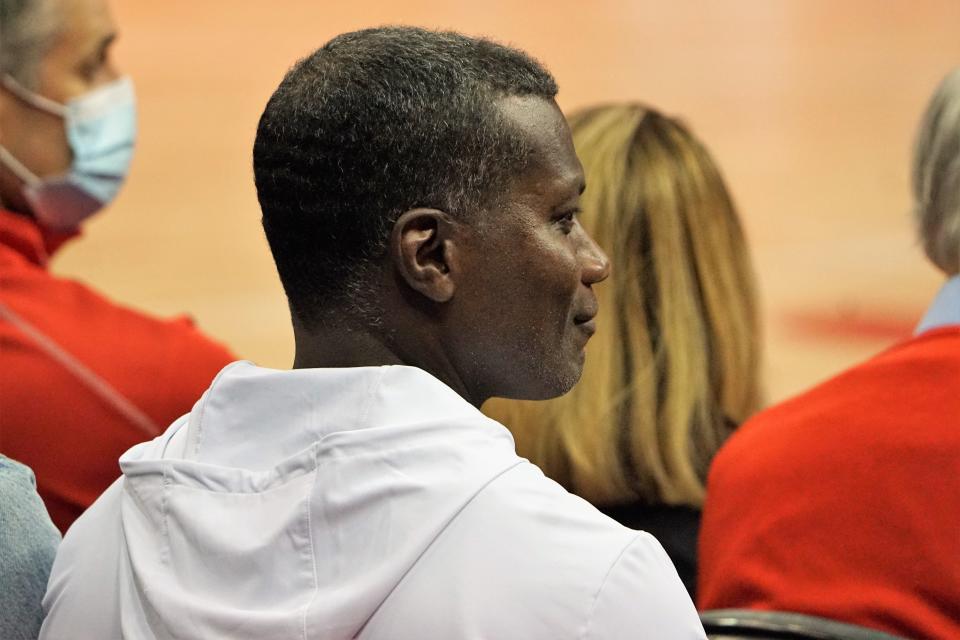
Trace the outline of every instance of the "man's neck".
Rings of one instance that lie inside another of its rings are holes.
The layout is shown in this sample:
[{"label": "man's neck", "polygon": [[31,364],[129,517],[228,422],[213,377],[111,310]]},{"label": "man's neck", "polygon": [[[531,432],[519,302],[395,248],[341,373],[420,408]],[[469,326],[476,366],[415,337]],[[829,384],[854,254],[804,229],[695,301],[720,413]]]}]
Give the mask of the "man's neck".
[{"label": "man's neck", "polygon": [[401,365],[417,367],[429,373],[448,386],[473,405],[479,407],[485,399],[471,397],[466,385],[442,349],[435,343],[424,342],[415,346],[408,343],[401,344],[396,340],[385,339],[380,332],[340,325],[320,328],[308,331],[295,326],[296,353],[293,368],[332,368]]},{"label": "man's neck", "polygon": [[376,366],[406,364],[379,339],[370,332],[339,326],[307,331],[295,327],[296,352],[293,369]]}]

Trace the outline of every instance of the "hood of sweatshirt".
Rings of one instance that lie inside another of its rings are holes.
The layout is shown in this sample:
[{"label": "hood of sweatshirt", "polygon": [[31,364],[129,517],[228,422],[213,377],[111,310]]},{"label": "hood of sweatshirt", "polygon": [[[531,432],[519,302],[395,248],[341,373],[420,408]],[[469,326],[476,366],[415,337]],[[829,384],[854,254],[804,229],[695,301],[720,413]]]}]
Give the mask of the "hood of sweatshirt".
[{"label": "hood of sweatshirt", "polygon": [[516,456],[511,434],[423,370],[403,366],[277,371],[238,361],[224,369],[194,408],[156,439],[133,448],[120,459],[125,484],[120,500],[122,543],[120,569],[121,625],[126,638],[353,638],[441,532],[485,485],[523,460]]}]

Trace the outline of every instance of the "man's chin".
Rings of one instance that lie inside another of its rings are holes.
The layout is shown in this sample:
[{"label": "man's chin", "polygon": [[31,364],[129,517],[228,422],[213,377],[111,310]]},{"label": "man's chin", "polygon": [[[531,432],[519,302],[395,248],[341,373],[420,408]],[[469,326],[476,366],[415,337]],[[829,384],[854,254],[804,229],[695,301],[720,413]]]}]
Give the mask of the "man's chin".
[{"label": "man's chin", "polygon": [[564,367],[558,366],[544,371],[538,376],[535,382],[502,397],[518,400],[540,401],[549,400],[566,394],[576,385],[583,373],[584,355],[581,351],[578,359]]}]

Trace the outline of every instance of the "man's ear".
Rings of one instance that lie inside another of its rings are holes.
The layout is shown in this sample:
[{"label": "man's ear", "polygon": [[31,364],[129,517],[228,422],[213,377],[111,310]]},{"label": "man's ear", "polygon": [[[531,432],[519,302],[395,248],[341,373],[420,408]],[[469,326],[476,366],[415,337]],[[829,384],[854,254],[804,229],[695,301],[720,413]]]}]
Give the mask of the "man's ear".
[{"label": "man's ear", "polygon": [[458,259],[456,234],[459,226],[448,214],[436,209],[419,208],[404,212],[394,224],[390,239],[390,254],[393,264],[399,275],[411,288],[434,302],[448,302],[456,291],[456,275],[458,271]]}]

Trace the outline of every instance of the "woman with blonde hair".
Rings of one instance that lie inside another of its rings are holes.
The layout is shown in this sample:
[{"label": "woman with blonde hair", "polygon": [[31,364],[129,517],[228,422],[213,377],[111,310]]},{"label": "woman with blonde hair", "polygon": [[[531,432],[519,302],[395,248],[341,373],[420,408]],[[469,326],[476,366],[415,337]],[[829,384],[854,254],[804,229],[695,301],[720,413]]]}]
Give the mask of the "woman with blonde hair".
[{"label": "woman with blonde hair", "polygon": [[569,117],[577,152],[584,166],[588,188],[582,197],[580,221],[609,255],[613,268],[611,280],[597,288],[601,311],[595,336],[590,343],[581,382],[566,396],[546,402],[490,401],[485,411],[512,429],[519,451],[567,489],[582,496],[625,525],[651,532],[661,541],[692,594],[695,582],[697,536],[707,470],[713,455],[734,428],[759,408],[759,336],[753,275],[745,238],[734,206],[717,167],[704,147],[680,122],[639,104],[592,107]]}]

